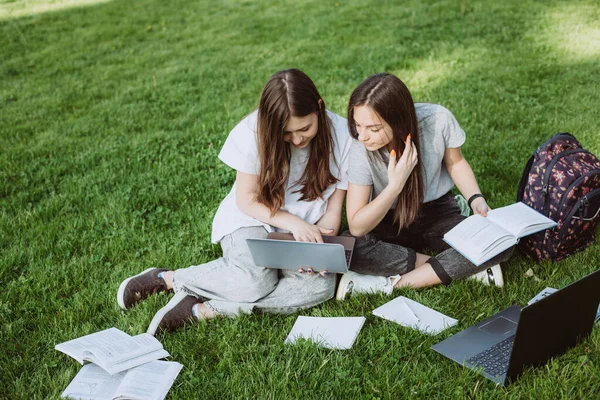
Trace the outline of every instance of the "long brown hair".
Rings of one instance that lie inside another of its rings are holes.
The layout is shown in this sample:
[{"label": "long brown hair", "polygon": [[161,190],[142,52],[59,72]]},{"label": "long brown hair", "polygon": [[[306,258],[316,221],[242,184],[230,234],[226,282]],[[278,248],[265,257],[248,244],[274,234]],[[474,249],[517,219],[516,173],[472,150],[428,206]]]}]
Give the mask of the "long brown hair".
[{"label": "long brown hair", "polygon": [[318,114],[318,129],[310,144],[310,154],[304,173],[296,184],[300,185],[301,201],[312,201],[321,196],[328,186],[337,182],[336,177],[330,171],[330,157],[334,147],[330,121],[326,113],[326,107],[312,80],[303,72],[297,69],[290,69],[276,72],[269,80],[263,89],[258,109],[257,139],[260,164],[260,172],[258,180],[259,189],[256,200],[269,208],[272,216],[284,205],[286,185],[290,171],[290,161],[291,151],[289,145],[284,140],[284,128],[291,117],[303,117],[313,113]]},{"label": "long brown hair", "polygon": [[350,134],[355,139],[359,138],[354,119],[354,108],[360,106],[368,106],[380,116],[392,128],[393,138],[391,144],[397,155],[398,160],[404,150],[407,136],[411,133],[411,140],[416,146],[418,159],[417,163],[398,197],[398,201],[394,214],[394,222],[399,223],[399,231],[416,220],[420,211],[424,198],[423,172],[421,168],[420,143],[417,118],[413,99],[408,89],[400,79],[390,73],[380,73],[369,77],[358,86],[351,95],[348,107],[348,121]]}]

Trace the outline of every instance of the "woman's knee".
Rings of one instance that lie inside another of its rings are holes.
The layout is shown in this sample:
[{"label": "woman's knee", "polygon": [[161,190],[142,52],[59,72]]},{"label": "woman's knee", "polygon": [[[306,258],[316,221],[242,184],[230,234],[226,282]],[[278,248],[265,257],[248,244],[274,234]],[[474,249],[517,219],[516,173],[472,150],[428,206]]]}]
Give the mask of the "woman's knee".
[{"label": "woman's knee", "polygon": [[274,290],[278,283],[277,270],[268,269],[256,267],[256,269],[264,270],[266,271],[253,271],[250,273],[239,275],[235,282],[229,282],[230,286],[229,294],[230,300],[240,302],[253,303],[266,296]]}]

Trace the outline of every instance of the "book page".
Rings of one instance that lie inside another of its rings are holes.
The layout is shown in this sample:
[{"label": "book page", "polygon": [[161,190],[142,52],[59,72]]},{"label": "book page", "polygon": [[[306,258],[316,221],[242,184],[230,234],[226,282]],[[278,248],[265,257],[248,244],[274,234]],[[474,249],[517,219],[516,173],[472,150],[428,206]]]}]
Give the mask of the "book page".
[{"label": "book page", "polygon": [[110,375],[100,367],[94,364],[85,364],[64,391],[61,396],[66,398],[88,400],[112,400],[120,384],[124,378],[125,372],[118,374]]},{"label": "book page", "polygon": [[488,218],[497,225],[508,231],[514,236],[518,238],[525,236],[556,225],[556,223],[530,207],[521,202],[492,210],[488,212]]},{"label": "book page", "polygon": [[154,361],[129,370],[116,392],[116,399],[127,398],[132,398],[142,400],[160,400],[164,399],[182,368],[182,364],[176,362],[158,361]]},{"label": "book page", "polygon": [[95,347],[101,348],[109,345],[115,342],[131,338],[128,334],[114,327],[102,331],[91,334],[75,339],[56,345],[55,349],[64,353],[74,358],[83,365],[84,361],[84,357],[86,356],[86,351]]},{"label": "book page", "polygon": [[516,238],[508,232],[500,227],[494,224],[488,219],[479,215],[473,215],[463,221],[444,235],[444,240],[476,265],[480,265],[479,259],[492,253],[502,244],[502,248],[506,241],[511,242],[516,242]]},{"label": "book page", "polygon": [[143,333],[134,337],[129,337],[114,341],[110,343],[103,343],[102,346],[94,346],[85,351],[84,360],[88,359],[106,368],[112,365],[118,364],[128,360],[134,359],[142,355],[163,349],[162,344],[153,336],[147,333]]},{"label": "book page", "polygon": [[322,347],[333,349],[350,349],[352,346],[365,321],[365,317],[315,317],[299,316],[284,343],[295,343],[297,339],[302,338],[311,340]]},{"label": "book page", "polygon": [[170,355],[165,349],[161,349],[145,354],[139,356],[132,359],[126,360],[122,362],[103,366],[108,373],[113,374],[133,368],[152,361],[159,360],[159,359],[169,357]]}]

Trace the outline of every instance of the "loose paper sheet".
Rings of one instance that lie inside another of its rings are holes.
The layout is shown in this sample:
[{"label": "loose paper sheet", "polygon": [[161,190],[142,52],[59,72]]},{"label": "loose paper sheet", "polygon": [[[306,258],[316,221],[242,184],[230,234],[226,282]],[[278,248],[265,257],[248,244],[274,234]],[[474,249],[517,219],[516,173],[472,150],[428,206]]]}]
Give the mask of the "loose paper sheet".
[{"label": "loose paper sheet", "polygon": [[379,307],[371,312],[375,315],[406,327],[410,327],[429,334],[437,334],[450,327],[454,326],[459,320],[449,317],[419,303],[403,296],[401,296]]}]

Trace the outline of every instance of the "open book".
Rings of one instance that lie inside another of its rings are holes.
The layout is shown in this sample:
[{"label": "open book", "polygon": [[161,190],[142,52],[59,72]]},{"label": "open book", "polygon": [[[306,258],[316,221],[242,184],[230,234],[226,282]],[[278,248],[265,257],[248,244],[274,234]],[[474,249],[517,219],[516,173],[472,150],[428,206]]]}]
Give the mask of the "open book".
[{"label": "open book", "polygon": [[523,203],[519,202],[508,206],[492,210],[487,213],[487,217],[476,215],[471,216],[446,233],[444,237],[445,241],[474,264],[478,266],[505,250],[516,244],[520,238],[557,225],[555,222],[529,207]]},{"label": "open book", "polygon": [[176,362],[154,361],[117,374],[110,375],[101,368],[93,364],[84,365],[62,394],[62,397],[85,400],[112,400],[121,399],[144,400],[163,400],[183,366]]},{"label": "open book", "polygon": [[98,332],[56,345],[55,349],[72,357],[83,365],[86,360],[96,364],[112,375],[143,364],[169,356],[169,354],[155,337],[146,333],[132,337],[116,328],[112,328]]}]

